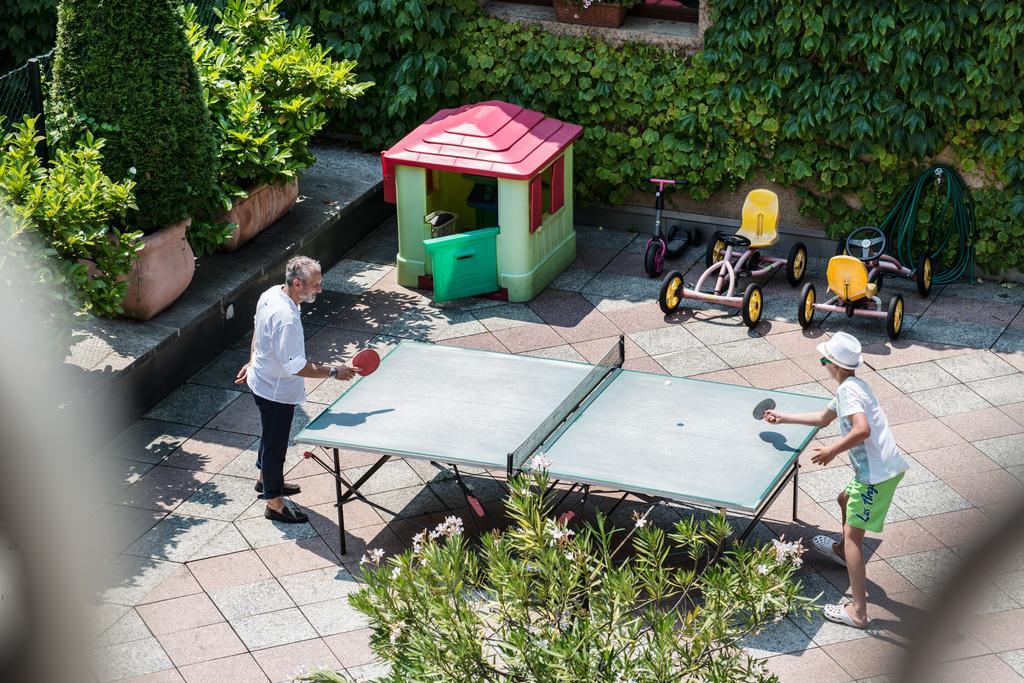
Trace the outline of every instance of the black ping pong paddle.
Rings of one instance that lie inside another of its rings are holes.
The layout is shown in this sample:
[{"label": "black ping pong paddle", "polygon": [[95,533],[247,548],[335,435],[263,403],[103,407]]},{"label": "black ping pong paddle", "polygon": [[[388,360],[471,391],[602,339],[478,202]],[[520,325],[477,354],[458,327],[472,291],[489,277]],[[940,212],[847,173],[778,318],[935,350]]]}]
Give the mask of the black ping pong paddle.
[{"label": "black ping pong paddle", "polygon": [[765,412],[775,408],[776,404],[774,400],[770,398],[768,398],[759,402],[753,409],[753,415],[754,419],[760,420],[764,419]]}]

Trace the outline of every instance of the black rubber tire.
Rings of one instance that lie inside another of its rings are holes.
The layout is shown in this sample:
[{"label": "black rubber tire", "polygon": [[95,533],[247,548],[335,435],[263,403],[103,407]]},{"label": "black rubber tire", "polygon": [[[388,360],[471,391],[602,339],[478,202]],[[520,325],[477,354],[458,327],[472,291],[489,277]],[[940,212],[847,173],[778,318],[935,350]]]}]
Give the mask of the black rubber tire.
[{"label": "black rubber tire", "polygon": [[[813,283],[808,282],[803,286],[798,304],[798,321],[801,327],[805,329],[809,327],[813,321],[815,310],[813,305],[816,301],[816,291]],[[808,297],[810,297],[811,305],[809,311],[807,305]]]},{"label": "black rubber tire", "polygon": [[787,259],[786,268],[786,274],[789,284],[794,287],[798,286],[802,282],[807,270],[807,250],[805,245],[801,242],[797,242],[791,248]]},{"label": "black rubber tire", "polygon": [[846,255],[846,244],[848,235],[844,234],[838,238],[835,250],[835,255],[839,256]]},{"label": "black rubber tire", "polygon": [[887,333],[890,339],[894,340],[898,338],[902,328],[904,308],[903,299],[900,294],[895,294],[889,301],[886,323]]},{"label": "black rubber tire", "polygon": [[[744,292],[741,311],[743,322],[750,328],[754,328],[759,322],[763,313],[763,293],[760,285],[756,283],[750,283],[746,288]],[[756,302],[755,310],[752,313],[752,301]]]},{"label": "black rubber tire", "polygon": [[724,243],[719,250],[717,247],[720,233],[716,231],[709,240],[706,247],[705,260],[705,265],[709,268],[720,259],[715,258],[716,252],[720,251],[724,252],[725,247]]},{"label": "black rubber tire", "polygon": [[652,240],[647,246],[644,257],[644,269],[649,278],[659,276],[661,271],[657,266],[657,254],[660,244],[657,240]]},{"label": "black rubber tire", "polygon": [[[674,313],[682,303],[683,297],[682,291],[684,287],[683,274],[679,271],[672,271],[664,278],[659,295],[659,306],[663,313],[667,315]],[[670,287],[676,290],[673,294],[674,305],[670,305],[669,297],[670,293]]]},{"label": "black rubber tire", "polygon": [[919,293],[922,297],[926,297],[930,294],[932,283],[932,265],[930,256],[926,255],[922,255],[919,260],[916,275],[917,288]]}]

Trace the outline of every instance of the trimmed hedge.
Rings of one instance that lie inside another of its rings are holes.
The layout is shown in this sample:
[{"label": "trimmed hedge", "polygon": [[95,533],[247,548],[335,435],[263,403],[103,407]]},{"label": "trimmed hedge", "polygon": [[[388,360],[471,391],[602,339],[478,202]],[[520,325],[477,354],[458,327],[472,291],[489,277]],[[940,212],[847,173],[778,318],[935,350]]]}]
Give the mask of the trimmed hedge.
[{"label": "trimmed hedge", "polygon": [[[336,117],[334,128],[361,134],[364,147],[376,150],[386,147],[440,108],[493,98],[511,101],[584,126],[586,132],[576,148],[576,187],[581,200],[621,202],[653,176],[687,178],[686,192],[699,199],[759,175],[798,188],[804,199],[800,211],[819,219],[833,237],[861,224],[878,224],[901,192],[935,156],[948,148],[965,171],[981,174],[987,186],[974,193],[978,219],[977,261],[990,272],[1024,268],[1024,106],[1024,8],[1018,0],[983,0],[977,3],[936,3],[931,0],[836,5],[829,0],[785,1],[714,0],[704,50],[690,59],[647,44],[609,45],[593,39],[559,36],[486,17],[475,0],[291,0],[287,5],[295,22],[311,24],[320,39],[347,58],[358,59],[363,74],[379,85]],[[927,204],[920,219],[932,219]]]},{"label": "trimmed hedge", "polygon": [[177,0],[102,0],[61,0],[47,124],[60,146],[69,146],[86,129],[106,140],[103,169],[114,181],[130,177],[133,168],[138,210],[128,215],[128,222],[148,233],[191,215],[211,203],[216,195],[217,148],[212,125],[186,38]]}]

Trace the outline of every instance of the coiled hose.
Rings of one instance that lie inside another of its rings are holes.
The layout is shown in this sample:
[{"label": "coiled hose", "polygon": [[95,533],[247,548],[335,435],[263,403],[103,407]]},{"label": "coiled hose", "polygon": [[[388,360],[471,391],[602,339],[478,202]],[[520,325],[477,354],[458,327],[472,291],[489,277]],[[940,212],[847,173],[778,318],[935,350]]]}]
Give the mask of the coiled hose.
[{"label": "coiled hose", "polygon": [[[890,247],[890,253],[903,264],[911,267],[918,262],[914,252],[926,249],[933,264],[933,284],[947,284],[964,277],[974,281],[974,249],[976,226],[974,203],[969,188],[955,168],[944,165],[934,165],[921,174],[903,193],[878,227],[886,234]],[[945,202],[940,210],[938,201],[933,209],[933,217],[925,239],[921,241],[916,234],[918,227],[918,212],[930,182],[945,194]],[[955,258],[939,258],[948,249],[956,249]]]}]

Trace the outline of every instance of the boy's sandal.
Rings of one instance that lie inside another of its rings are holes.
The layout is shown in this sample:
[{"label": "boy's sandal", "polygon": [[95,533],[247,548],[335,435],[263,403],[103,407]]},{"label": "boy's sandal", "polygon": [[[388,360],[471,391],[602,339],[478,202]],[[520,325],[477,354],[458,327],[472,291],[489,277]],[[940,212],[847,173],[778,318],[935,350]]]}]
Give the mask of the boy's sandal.
[{"label": "boy's sandal", "polygon": [[847,565],[846,561],[835,552],[834,547],[835,541],[828,536],[824,535],[817,535],[812,540],[811,546],[817,551],[823,555],[831,559],[845,568]]},{"label": "boy's sandal", "polygon": [[867,626],[860,626],[856,624],[850,616],[844,604],[826,604],[823,609],[824,617],[829,621],[862,630]]}]

